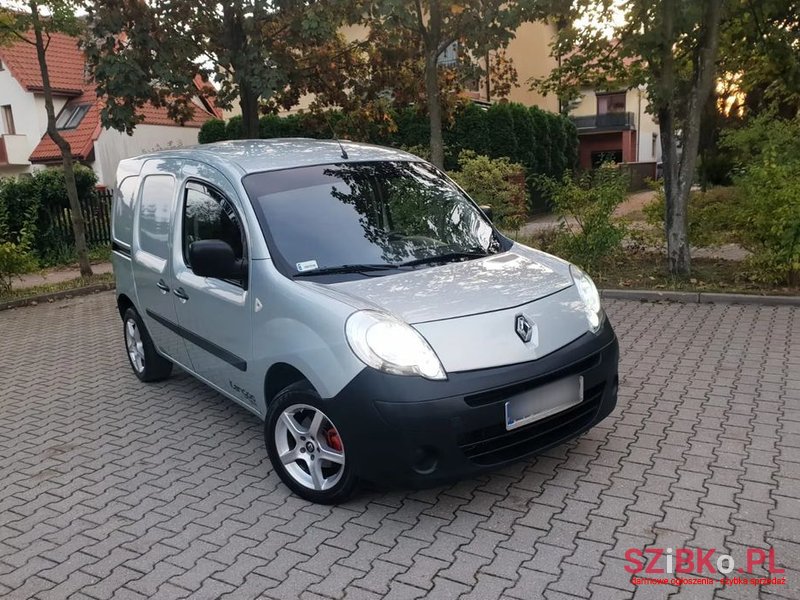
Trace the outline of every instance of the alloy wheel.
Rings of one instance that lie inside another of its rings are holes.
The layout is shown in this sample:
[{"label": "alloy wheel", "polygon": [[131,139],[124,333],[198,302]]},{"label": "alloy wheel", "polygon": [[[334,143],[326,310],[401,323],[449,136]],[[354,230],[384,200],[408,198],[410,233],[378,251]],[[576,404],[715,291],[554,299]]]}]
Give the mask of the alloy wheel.
[{"label": "alloy wheel", "polygon": [[330,419],[320,409],[304,404],[294,404],[283,410],[276,423],[274,432],[276,449],[280,460],[286,471],[297,483],[307,488],[317,491],[329,490],[339,482],[344,472],[345,455],[343,444],[338,431]]},{"label": "alloy wheel", "polygon": [[145,353],[140,330],[134,319],[127,319],[125,326],[125,336],[127,352],[133,367],[136,372],[141,374],[144,370],[145,366]]}]

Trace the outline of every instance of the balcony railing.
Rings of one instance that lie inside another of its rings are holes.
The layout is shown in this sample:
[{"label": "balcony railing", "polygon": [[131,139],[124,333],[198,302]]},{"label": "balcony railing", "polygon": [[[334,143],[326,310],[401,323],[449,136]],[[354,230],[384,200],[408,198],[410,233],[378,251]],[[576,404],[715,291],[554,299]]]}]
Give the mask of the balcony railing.
[{"label": "balcony railing", "polygon": [[635,129],[635,115],[631,112],[621,112],[619,113],[609,113],[584,116],[575,116],[570,118],[578,130],[586,130],[590,129],[601,130],[612,130]]},{"label": "balcony railing", "polygon": [[31,150],[28,144],[26,135],[6,134],[0,136],[0,166],[25,165],[29,164],[28,158]]}]

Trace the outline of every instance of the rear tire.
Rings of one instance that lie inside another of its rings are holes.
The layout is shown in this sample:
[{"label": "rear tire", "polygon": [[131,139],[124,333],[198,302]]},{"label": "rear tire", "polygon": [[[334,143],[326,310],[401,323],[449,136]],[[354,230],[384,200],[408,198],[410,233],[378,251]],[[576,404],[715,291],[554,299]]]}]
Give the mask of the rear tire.
[{"label": "rear tire", "polygon": [[158,353],[138,313],[134,308],[130,307],[123,313],[123,333],[126,345],[126,351],[130,365],[136,376],[143,382],[154,382],[168,378],[171,373],[173,366],[172,362]]},{"label": "rear tire", "polygon": [[326,414],[319,396],[307,382],[297,382],[283,389],[269,404],[265,424],[265,440],[268,454],[274,469],[284,483],[297,495],[314,503],[327,504],[337,504],[345,501],[353,495],[357,482],[351,461],[345,460],[347,443],[341,436],[340,431]]}]

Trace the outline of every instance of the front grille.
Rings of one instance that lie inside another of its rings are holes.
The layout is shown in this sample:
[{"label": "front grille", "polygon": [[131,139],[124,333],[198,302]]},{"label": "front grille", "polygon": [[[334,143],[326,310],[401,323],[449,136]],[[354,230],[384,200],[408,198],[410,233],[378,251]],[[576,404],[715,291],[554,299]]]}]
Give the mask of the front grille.
[{"label": "front grille", "polygon": [[508,461],[558,443],[570,437],[577,431],[590,424],[596,414],[602,399],[605,382],[594,386],[585,392],[584,401],[571,408],[526,426],[510,431],[501,423],[464,433],[458,440],[459,447],[470,460],[477,464],[488,466]]},{"label": "front grille", "polygon": [[588,357],[565,367],[522,382],[467,396],[463,400],[471,407],[483,406],[512,397],[550,382],[573,375],[582,374],[589,370],[598,367],[601,361],[601,352]]}]

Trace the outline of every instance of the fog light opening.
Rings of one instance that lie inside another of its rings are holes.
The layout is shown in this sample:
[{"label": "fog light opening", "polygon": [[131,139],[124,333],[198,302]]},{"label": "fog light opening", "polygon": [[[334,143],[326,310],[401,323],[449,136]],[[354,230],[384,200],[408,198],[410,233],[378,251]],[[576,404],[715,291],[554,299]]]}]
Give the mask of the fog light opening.
[{"label": "fog light opening", "polygon": [[416,473],[423,475],[428,475],[435,471],[438,465],[438,453],[435,448],[428,446],[420,446],[415,450],[414,457],[413,468]]}]

